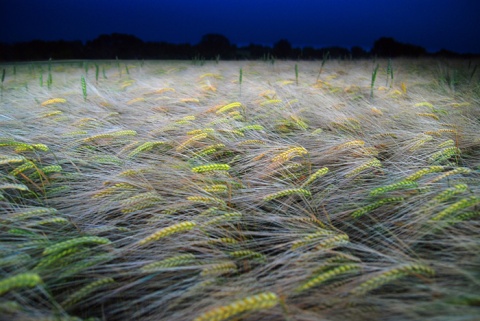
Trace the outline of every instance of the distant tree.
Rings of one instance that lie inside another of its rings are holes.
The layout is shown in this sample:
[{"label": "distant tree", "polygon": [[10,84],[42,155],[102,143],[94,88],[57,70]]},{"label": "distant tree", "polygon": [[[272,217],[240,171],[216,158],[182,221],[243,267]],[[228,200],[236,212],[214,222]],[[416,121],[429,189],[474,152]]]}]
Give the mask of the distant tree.
[{"label": "distant tree", "polygon": [[342,59],[350,55],[350,51],[347,49],[342,47],[335,46],[331,47],[322,48],[322,58],[324,53],[326,54],[328,51],[328,54],[331,58]]},{"label": "distant tree", "polygon": [[433,55],[438,57],[453,58],[460,57],[461,55],[455,52],[445,49],[440,49],[440,50],[434,53]]},{"label": "distant tree", "polygon": [[83,45],[81,41],[65,41],[62,40],[58,41],[48,42],[49,53],[49,57],[56,60],[61,59],[83,59]]},{"label": "distant tree", "polygon": [[406,44],[398,42],[393,38],[383,37],[377,40],[376,40],[372,49],[371,53],[378,56],[383,57],[400,57],[398,56],[416,57],[421,56],[427,54],[426,50],[422,47],[410,44]]},{"label": "distant tree", "polygon": [[33,41],[17,43],[13,45],[13,56],[15,60],[46,60],[50,58],[51,50],[49,50],[49,43],[44,41],[38,40],[33,40]]},{"label": "distant tree", "polygon": [[264,57],[269,53],[271,52],[271,49],[272,48],[261,45],[253,44],[251,44],[247,47],[250,53],[251,58],[256,59],[260,59]]},{"label": "distant tree", "polygon": [[364,58],[368,56],[368,52],[361,47],[359,46],[353,46],[351,49],[351,53],[353,58]]},{"label": "distant tree", "polygon": [[307,46],[303,48],[303,53],[302,51],[303,57],[303,59],[312,60],[318,58],[319,56],[318,50],[310,46]]},{"label": "distant tree", "polygon": [[212,59],[219,55],[223,59],[230,59],[234,52],[234,48],[232,47],[228,38],[223,35],[219,34],[207,34],[202,37],[200,42],[197,46],[198,51],[202,55],[207,59]]},{"label": "distant tree", "polygon": [[144,44],[142,40],[133,35],[113,33],[109,35],[101,35],[92,41],[87,42],[87,49],[90,57],[105,59],[113,59],[117,57],[121,59],[132,59],[141,57]]},{"label": "distant tree", "polygon": [[282,59],[291,58],[292,49],[292,45],[289,41],[285,39],[281,39],[274,44],[273,50],[273,54],[278,58]]}]

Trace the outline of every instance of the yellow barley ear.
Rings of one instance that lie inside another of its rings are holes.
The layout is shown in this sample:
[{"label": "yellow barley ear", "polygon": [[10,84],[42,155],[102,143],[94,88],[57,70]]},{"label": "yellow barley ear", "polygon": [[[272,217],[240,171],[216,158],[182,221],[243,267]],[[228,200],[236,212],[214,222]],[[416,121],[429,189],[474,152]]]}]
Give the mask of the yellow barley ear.
[{"label": "yellow barley ear", "polygon": [[52,98],[54,99],[50,99],[45,101],[40,105],[44,106],[51,105],[51,104],[64,103],[66,102],[66,99],[62,98]]},{"label": "yellow barley ear", "polygon": [[259,294],[250,296],[245,298],[234,301],[229,304],[212,309],[202,314],[193,320],[196,321],[220,321],[225,320],[233,316],[244,312],[251,311],[267,309],[275,307],[280,301],[279,297],[275,293],[271,292],[264,292]]}]

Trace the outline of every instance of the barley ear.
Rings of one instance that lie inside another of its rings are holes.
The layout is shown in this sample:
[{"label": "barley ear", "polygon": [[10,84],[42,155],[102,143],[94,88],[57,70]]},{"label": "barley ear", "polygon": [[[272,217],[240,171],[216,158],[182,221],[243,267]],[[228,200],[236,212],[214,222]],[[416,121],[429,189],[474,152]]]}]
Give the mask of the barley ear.
[{"label": "barley ear", "polygon": [[294,290],[298,293],[307,290],[311,288],[327,281],[339,275],[349,272],[354,271],[359,269],[359,265],[355,264],[347,264],[332,269],[328,271],[315,276],[311,278],[300,286]]},{"label": "barley ear", "polygon": [[144,245],[162,238],[172,234],[190,230],[194,228],[197,224],[195,222],[191,221],[187,221],[185,222],[180,222],[164,228],[150,235],[143,239],[138,242],[138,245]]},{"label": "barley ear", "polygon": [[81,237],[69,240],[52,245],[48,247],[43,251],[43,255],[46,255],[62,251],[69,248],[74,247],[78,245],[89,243],[100,244],[109,244],[112,242],[108,239],[103,237],[91,236],[84,236],[86,237]]},{"label": "barley ear", "polygon": [[354,295],[362,295],[373,290],[378,288],[383,285],[405,276],[413,274],[420,274],[428,276],[434,276],[434,270],[428,266],[417,264],[410,264],[388,270],[378,275],[373,277],[366,281],[362,283],[351,291],[350,293]]},{"label": "barley ear", "polygon": [[93,282],[83,287],[69,296],[66,300],[62,302],[62,307],[67,308],[73,305],[100,287],[104,286],[106,284],[115,282],[113,278],[107,277],[106,277]]},{"label": "barley ear", "polygon": [[14,289],[28,287],[34,287],[42,283],[42,280],[38,274],[34,273],[24,273],[9,277],[8,277],[0,281],[0,296]]},{"label": "barley ear", "polygon": [[247,297],[234,301],[230,304],[218,307],[208,311],[195,318],[193,321],[220,321],[225,320],[233,316],[244,312],[268,309],[276,306],[280,301],[279,297],[275,293],[271,292],[264,292],[259,294]]}]

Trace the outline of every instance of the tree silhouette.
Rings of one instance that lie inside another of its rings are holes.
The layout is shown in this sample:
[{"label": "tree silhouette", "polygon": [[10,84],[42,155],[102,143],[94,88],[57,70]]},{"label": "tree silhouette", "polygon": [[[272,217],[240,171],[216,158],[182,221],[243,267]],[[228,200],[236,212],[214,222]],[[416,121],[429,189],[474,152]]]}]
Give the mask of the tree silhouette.
[{"label": "tree silhouette", "polygon": [[353,58],[364,58],[368,56],[368,52],[361,47],[359,46],[353,46],[351,49],[351,53]]},{"label": "tree silhouette", "polygon": [[105,59],[113,59],[117,57],[121,59],[132,59],[141,57],[144,44],[142,40],[132,35],[114,33],[110,35],[101,35],[92,41],[87,42],[87,51],[94,54],[96,58]]},{"label": "tree silhouette", "polygon": [[274,44],[273,50],[273,54],[278,58],[285,59],[285,58],[289,58],[291,55],[292,50],[292,46],[290,42],[289,41],[285,39],[281,39]]},{"label": "tree silhouette", "polygon": [[209,59],[215,58],[218,54],[222,59],[227,59],[231,58],[233,49],[228,38],[223,35],[219,34],[207,34],[202,37],[200,42],[197,46],[199,53],[206,58]]},{"label": "tree silhouette", "polygon": [[422,56],[426,54],[426,50],[422,47],[414,45],[397,42],[394,38],[383,37],[375,41],[372,51],[372,54],[382,57],[397,57],[402,56],[413,57],[417,57]]}]

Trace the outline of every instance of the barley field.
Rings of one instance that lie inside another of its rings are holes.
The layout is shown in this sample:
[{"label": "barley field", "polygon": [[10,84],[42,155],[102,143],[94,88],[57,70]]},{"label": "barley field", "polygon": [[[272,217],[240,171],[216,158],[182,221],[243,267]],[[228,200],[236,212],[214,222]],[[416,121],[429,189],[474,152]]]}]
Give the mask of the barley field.
[{"label": "barley field", "polygon": [[170,321],[271,320],[299,321],[340,320],[476,320],[480,314],[480,85],[475,60],[332,60],[316,62],[274,61],[61,61],[1,65],[0,128],[0,320],[166,320]]}]

